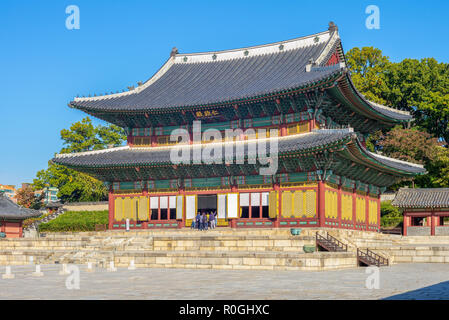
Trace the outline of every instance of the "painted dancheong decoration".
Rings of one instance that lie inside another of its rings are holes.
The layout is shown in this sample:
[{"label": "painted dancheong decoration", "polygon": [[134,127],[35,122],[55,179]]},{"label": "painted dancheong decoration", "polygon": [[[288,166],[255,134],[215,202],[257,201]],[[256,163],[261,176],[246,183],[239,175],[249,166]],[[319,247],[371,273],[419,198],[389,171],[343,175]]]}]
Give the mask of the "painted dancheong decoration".
[{"label": "painted dancheong decoration", "polygon": [[[153,77],[126,92],[108,95],[74,99],[69,105],[93,116],[125,128],[129,139],[126,146],[97,151],[57,155],[52,161],[91,175],[107,183],[109,187],[109,229],[124,229],[126,219],[130,220],[130,229],[189,227],[199,210],[218,211],[218,226],[247,227],[323,227],[378,231],[380,224],[380,195],[388,186],[426,172],[421,166],[385,157],[368,151],[365,147],[365,138],[373,131],[411,122],[410,113],[370,102],[354,88],[346,63],[337,26],[331,22],[328,30],[314,35],[276,43],[239,49],[191,54],[182,54],[174,47],[168,60]],[[262,141],[269,144],[277,140],[277,171],[271,175],[260,175],[260,169],[266,165],[247,157],[241,162],[224,159],[227,148],[250,150]],[[173,163],[171,156],[174,148],[187,152],[188,160],[213,148],[223,161],[208,163]],[[234,140],[222,139],[210,141],[203,136],[212,129],[220,131],[241,129],[245,133]],[[188,133],[183,145],[169,139],[174,129],[181,129]],[[268,135],[260,135],[258,129],[272,129]]]}]

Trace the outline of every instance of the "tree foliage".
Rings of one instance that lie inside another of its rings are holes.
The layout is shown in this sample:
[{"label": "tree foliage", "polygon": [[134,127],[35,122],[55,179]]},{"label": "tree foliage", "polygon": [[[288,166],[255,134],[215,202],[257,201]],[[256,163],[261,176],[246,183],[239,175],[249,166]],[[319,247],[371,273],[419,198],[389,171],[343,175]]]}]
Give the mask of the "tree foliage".
[{"label": "tree foliage", "polygon": [[383,93],[388,89],[386,83],[385,72],[390,66],[391,62],[389,61],[389,57],[383,55],[381,50],[371,47],[367,47],[359,48],[355,47],[346,54],[346,58],[348,66],[351,71],[354,84],[359,91],[364,94],[366,98],[372,101],[383,104],[387,102],[384,98]]},{"label": "tree foliage", "polygon": [[385,134],[380,134],[377,141],[378,147],[382,153],[390,157],[409,162],[421,164],[426,164],[433,160],[435,152],[434,148],[438,147],[442,144],[428,132],[421,131],[416,127],[405,129],[397,125]]},{"label": "tree foliage", "polygon": [[394,63],[378,49],[370,47],[351,49],[346,55],[354,84],[361,93],[368,99],[397,109],[410,111],[414,117],[413,128],[407,129],[396,127],[390,130],[379,131],[371,134],[367,140],[367,148],[372,151],[380,151],[387,156],[424,165],[429,174],[415,178],[416,184],[421,187],[434,187],[449,186],[449,158],[447,146],[449,138],[449,64],[439,63],[434,58],[416,59],[405,59],[399,63]]},{"label": "tree foliage", "polygon": [[17,204],[24,207],[29,208],[33,208],[35,207],[37,202],[39,202],[39,198],[35,196],[34,192],[31,186],[27,185],[23,187],[18,189],[16,195]]},{"label": "tree foliage", "polygon": [[368,99],[397,109],[410,111],[416,119],[415,124],[436,137],[444,140],[447,145],[449,141],[449,64],[437,62],[434,58],[416,59],[405,59],[398,63],[390,62],[388,57],[383,55],[381,50],[372,47],[356,48],[349,50],[346,56],[354,84],[361,93]]},{"label": "tree foliage", "polygon": [[[75,202],[96,201],[107,200],[107,191],[102,182],[88,175],[54,163],[50,161],[46,170],[42,170],[38,172],[33,182],[33,189],[41,189],[45,187],[52,186],[59,188],[58,197],[64,202]],[[88,116],[80,121],[72,124],[70,128],[61,130],[61,137],[64,146],[59,153],[70,153],[104,149],[110,146],[120,146],[126,138],[123,128],[114,125],[102,126],[94,126]]]}]

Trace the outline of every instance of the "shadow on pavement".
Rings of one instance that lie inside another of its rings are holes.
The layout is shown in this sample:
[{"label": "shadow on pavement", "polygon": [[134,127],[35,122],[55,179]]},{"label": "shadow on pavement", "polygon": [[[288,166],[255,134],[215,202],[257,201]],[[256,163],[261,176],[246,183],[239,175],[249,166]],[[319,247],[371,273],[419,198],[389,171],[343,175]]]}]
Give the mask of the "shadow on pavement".
[{"label": "shadow on pavement", "polygon": [[391,296],[383,299],[384,300],[449,300],[449,281],[445,281],[437,284],[425,287],[415,290]]}]

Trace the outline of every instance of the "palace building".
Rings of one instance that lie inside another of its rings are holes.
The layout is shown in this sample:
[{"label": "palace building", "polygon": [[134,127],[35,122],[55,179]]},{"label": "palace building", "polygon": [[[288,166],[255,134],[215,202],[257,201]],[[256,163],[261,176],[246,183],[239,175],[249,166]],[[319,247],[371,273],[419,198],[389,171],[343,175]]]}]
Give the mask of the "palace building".
[{"label": "palace building", "polygon": [[189,227],[198,211],[218,211],[218,226],[243,227],[322,227],[378,231],[380,226],[380,195],[389,185],[425,173],[422,166],[390,158],[368,151],[365,146],[365,138],[372,132],[400,124],[407,125],[412,119],[410,113],[370,102],[354,87],[346,62],[337,26],[330,22],[328,30],[313,35],[275,43],[239,49],[189,54],[181,54],[174,48],[165,64],[147,81],[125,92],[100,96],[75,98],[69,105],[93,116],[124,128],[127,135],[127,145],[103,150],[57,155],[52,161],[91,175],[105,182],[109,189],[109,229],[123,229],[128,218],[132,229]]}]

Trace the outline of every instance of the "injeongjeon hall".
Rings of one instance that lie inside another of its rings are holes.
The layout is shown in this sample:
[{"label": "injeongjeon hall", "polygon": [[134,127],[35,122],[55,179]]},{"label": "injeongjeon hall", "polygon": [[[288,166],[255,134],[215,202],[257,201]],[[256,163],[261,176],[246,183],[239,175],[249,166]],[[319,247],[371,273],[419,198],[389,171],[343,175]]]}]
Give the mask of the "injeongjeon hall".
[{"label": "injeongjeon hall", "polygon": [[[189,227],[198,212],[218,212],[218,225],[236,228],[273,227],[323,227],[378,231],[380,226],[380,194],[389,186],[403,179],[410,179],[425,172],[422,166],[390,158],[368,151],[364,141],[371,132],[400,124],[405,126],[413,119],[408,112],[398,110],[369,101],[354,87],[346,62],[337,26],[331,22],[327,31],[300,38],[268,44],[231,50],[184,54],[174,48],[165,64],[147,81],[120,93],[74,99],[69,105],[93,116],[124,128],[127,135],[127,145],[104,150],[56,155],[53,161],[105,181],[109,189],[109,229],[124,229],[128,218],[130,229]],[[276,146],[263,162],[249,151],[261,146],[261,141],[268,146]],[[261,175],[261,169],[276,164],[276,172]],[[187,155],[182,162],[174,161],[173,154]],[[184,134],[175,139],[171,135],[177,129]],[[213,161],[201,161],[204,154],[210,155]],[[225,135],[226,130],[234,132],[232,136]]]}]

